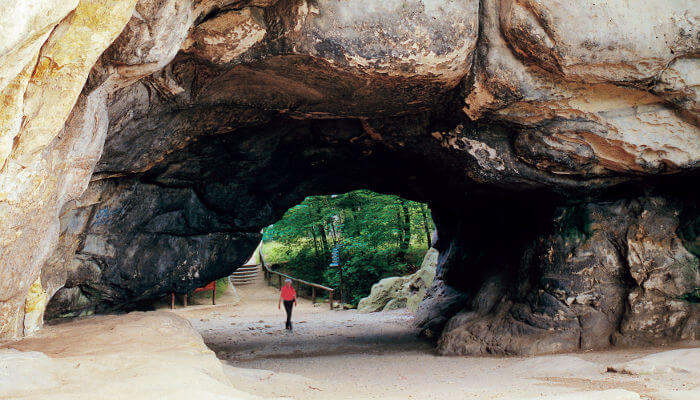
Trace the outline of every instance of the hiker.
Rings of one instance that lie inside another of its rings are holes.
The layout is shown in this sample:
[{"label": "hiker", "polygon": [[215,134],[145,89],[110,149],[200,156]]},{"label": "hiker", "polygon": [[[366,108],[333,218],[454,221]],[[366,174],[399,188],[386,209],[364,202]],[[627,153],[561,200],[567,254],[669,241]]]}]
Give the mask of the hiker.
[{"label": "hiker", "polygon": [[290,279],[286,279],[284,285],[281,289],[280,295],[278,303],[278,310],[282,302],[284,302],[284,306],[287,316],[285,327],[288,330],[292,330],[291,316],[292,312],[292,308],[297,305],[296,296],[296,292],[292,286],[292,282]]}]

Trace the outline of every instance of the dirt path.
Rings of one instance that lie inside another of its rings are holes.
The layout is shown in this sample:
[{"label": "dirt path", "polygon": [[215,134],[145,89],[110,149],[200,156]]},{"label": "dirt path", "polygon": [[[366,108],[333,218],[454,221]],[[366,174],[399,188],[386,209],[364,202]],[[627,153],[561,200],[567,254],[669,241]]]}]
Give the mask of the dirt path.
[{"label": "dirt path", "polygon": [[[596,352],[524,358],[442,357],[435,354],[432,345],[417,338],[411,314],[403,310],[387,313],[360,314],[355,311],[329,311],[327,304],[314,306],[304,299],[294,311],[294,333],[284,331],[284,312],[277,309],[277,291],[260,283],[238,288],[240,300],[237,304],[210,306],[201,305],[175,311],[187,318],[202,335],[206,344],[226,363],[229,377],[237,389],[263,396],[303,399],[524,399],[528,398],[605,399],[699,399],[700,395],[698,367],[691,371],[669,371],[638,375],[605,372],[607,367],[670,349],[660,348]],[[694,349],[692,355],[676,354],[670,363],[680,365],[700,356],[700,349]]]},{"label": "dirt path", "polygon": [[209,347],[223,360],[238,361],[262,358],[269,359],[354,353],[417,350],[431,352],[433,346],[417,338],[417,329],[412,326],[413,315],[403,309],[392,312],[364,314],[351,310],[330,310],[327,303],[318,303],[314,306],[308,299],[299,299],[298,306],[293,311],[293,333],[284,330],[285,312],[277,308],[278,290],[261,283],[237,287],[239,300],[232,303],[233,295],[223,299],[220,306],[201,305],[175,310],[178,314],[188,319],[201,334]]},{"label": "dirt path", "polygon": [[[16,400],[171,399],[253,400],[280,399],[484,399],[634,400],[642,398],[660,400],[700,400],[700,347],[671,350],[662,348],[532,357],[491,358],[436,356],[431,345],[416,338],[410,315],[404,311],[387,313],[359,314],[353,311],[331,311],[324,305],[315,307],[303,299],[295,313],[295,329],[292,334],[283,329],[284,314],[276,308],[277,291],[263,286],[241,288],[239,302],[231,294],[220,297],[218,306],[198,305],[173,311],[137,312],[127,314],[84,317],[45,327],[36,336],[0,342],[0,399]],[[621,373],[605,372],[612,365]]]}]

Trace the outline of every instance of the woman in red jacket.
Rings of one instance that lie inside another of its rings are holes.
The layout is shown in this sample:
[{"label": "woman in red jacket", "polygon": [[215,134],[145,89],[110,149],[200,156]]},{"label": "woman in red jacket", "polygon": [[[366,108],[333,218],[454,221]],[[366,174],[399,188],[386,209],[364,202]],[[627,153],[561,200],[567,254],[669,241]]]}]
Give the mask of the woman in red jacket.
[{"label": "woman in red jacket", "polygon": [[293,306],[297,306],[296,297],[296,293],[292,285],[292,281],[289,279],[285,279],[285,285],[281,289],[281,291],[278,303],[278,310],[282,302],[284,302],[284,306],[287,316],[285,327],[288,330],[292,330],[291,318],[292,310]]}]

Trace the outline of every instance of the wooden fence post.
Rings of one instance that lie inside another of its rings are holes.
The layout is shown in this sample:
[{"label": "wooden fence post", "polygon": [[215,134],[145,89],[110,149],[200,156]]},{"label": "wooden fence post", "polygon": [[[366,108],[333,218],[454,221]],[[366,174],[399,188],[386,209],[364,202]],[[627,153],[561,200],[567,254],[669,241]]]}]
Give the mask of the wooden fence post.
[{"label": "wooden fence post", "polygon": [[311,287],[311,296],[312,304],[316,303],[317,289],[325,290],[329,292],[329,306],[332,311],[334,307],[333,302],[335,289],[291,277],[275,271],[264,269],[269,284],[274,287],[273,280],[273,275],[277,275],[278,279],[277,279],[280,290],[283,286],[283,277],[286,279],[290,279],[292,283],[292,287],[297,291],[299,296],[303,284]]}]

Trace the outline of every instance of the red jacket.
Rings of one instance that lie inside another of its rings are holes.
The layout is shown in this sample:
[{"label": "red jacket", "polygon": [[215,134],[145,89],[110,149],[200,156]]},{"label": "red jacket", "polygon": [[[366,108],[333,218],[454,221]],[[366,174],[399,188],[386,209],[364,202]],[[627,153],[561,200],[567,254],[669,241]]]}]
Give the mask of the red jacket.
[{"label": "red jacket", "polygon": [[283,300],[287,301],[294,300],[296,296],[296,294],[294,288],[292,287],[283,286],[281,290],[281,295]]}]

